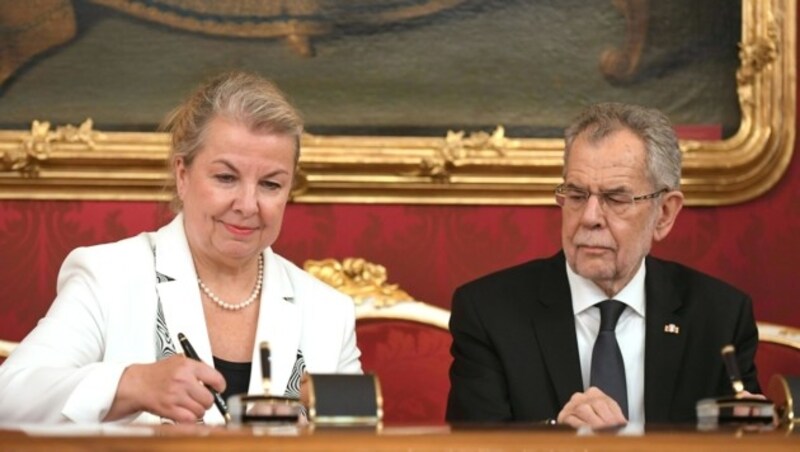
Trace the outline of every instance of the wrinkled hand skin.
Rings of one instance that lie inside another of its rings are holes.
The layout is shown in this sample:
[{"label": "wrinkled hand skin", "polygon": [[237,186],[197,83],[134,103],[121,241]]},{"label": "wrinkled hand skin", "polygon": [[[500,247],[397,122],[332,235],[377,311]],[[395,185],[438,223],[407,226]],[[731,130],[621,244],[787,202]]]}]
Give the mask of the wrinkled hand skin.
[{"label": "wrinkled hand skin", "polygon": [[108,414],[104,420],[109,421],[120,419],[137,412],[146,411],[178,423],[196,423],[214,403],[212,393],[203,385],[207,385],[219,392],[223,392],[226,385],[224,378],[217,370],[201,362],[189,359],[182,355],[175,355],[151,364],[135,364],[127,367],[121,377],[114,400]]},{"label": "wrinkled hand skin", "polygon": [[585,391],[573,394],[569,401],[562,409],[557,418],[559,424],[565,424],[576,428],[588,426],[594,430],[627,425],[627,420],[623,414],[617,402],[596,387],[591,387]]}]

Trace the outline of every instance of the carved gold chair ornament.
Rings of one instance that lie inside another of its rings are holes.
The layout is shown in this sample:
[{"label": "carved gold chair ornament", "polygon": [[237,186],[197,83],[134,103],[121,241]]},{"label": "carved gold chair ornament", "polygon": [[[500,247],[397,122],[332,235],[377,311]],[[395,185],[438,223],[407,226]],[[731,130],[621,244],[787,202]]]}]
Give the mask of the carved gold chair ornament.
[{"label": "carved gold chair ornament", "polygon": [[346,258],[341,261],[335,259],[309,260],[305,262],[304,269],[325,283],[352,297],[354,301],[357,319],[387,319],[402,320],[428,324],[444,330],[448,330],[450,311],[415,300],[397,285],[387,283],[388,275],[384,266],[367,261],[361,258]]}]

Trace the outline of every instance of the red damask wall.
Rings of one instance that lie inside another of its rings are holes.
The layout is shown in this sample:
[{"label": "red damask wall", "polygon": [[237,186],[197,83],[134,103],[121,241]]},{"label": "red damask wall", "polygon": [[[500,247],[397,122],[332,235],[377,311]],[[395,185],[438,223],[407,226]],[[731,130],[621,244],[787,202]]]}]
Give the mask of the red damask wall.
[{"label": "red damask wall", "polygon": [[[298,264],[310,258],[360,256],[387,266],[391,282],[397,283],[417,299],[448,308],[454,287],[482,274],[536,257],[550,255],[559,248],[559,210],[553,207],[349,205],[294,205],[288,208],[282,234],[275,249]],[[653,249],[656,256],[678,260],[730,282],[754,296],[757,319],[800,326],[800,309],[796,308],[797,263],[800,249],[800,164],[796,154],[787,173],[774,189],[757,199],[737,206],[684,209],[672,234]],[[0,206],[0,338],[20,340],[43,314],[54,297],[56,273],[67,253],[75,247],[120,239],[165,223],[172,216],[165,204],[141,202],[85,202],[1,201]]]},{"label": "red damask wall", "polygon": [[[390,279],[418,299],[447,308],[454,287],[483,274],[533,258],[551,255],[559,249],[560,215],[557,207],[362,205],[294,205],[288,207],[283,231],[274,249],[300,265],[307,259],[361,257],[387,266]],[[685,208],[670,236],[652,250],[654,255],[679,261],[726,280],[751,294],[754,300],[757,319],[800,327],[800,309],[795,308],[800,246],[800,160],[797,149],[787,172],[774,188],[759,198],[740,205],[714,208]],[[0,339],[20,340],[44,313],[55,295],[55,281],[60,264],[71,248],[120,239],[164,224],[172,215],[165,204],[141,202],[0,201]]]}]

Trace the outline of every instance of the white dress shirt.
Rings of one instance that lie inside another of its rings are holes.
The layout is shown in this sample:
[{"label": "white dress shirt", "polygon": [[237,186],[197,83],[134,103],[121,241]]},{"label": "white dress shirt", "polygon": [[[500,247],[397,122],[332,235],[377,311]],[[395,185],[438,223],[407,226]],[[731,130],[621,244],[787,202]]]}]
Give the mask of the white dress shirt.
[{"label": "white dress shirt", "polygon": [[645,266],[643,261],[637,272],[629,283],[616,295],[610,297],[591,281],[577,274],[566,264],[574,315],[582,378],[584,390],[588,389],[590,385],[591,362],[593,347],[600,329],[600,311],[593,305],[610,298],[623,302],[626,306],[618,321],[615,332],[624,362],[626,378],[628,402],[628,422],[639,424],[644,423],[644,359],[645,337]]}]

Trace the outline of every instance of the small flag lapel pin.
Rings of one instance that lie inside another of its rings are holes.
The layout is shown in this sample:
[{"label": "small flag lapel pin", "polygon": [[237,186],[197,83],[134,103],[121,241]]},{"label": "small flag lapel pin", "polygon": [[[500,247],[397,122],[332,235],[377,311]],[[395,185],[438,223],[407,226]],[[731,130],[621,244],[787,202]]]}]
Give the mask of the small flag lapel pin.
[{"label": "small flag lapel pin", "polygon": [[672,323],[671,323],[664,325],[664,332],[666,333],[675,334],[675,335],[679,334],[680,330],[679,326],[676,325]]}]

